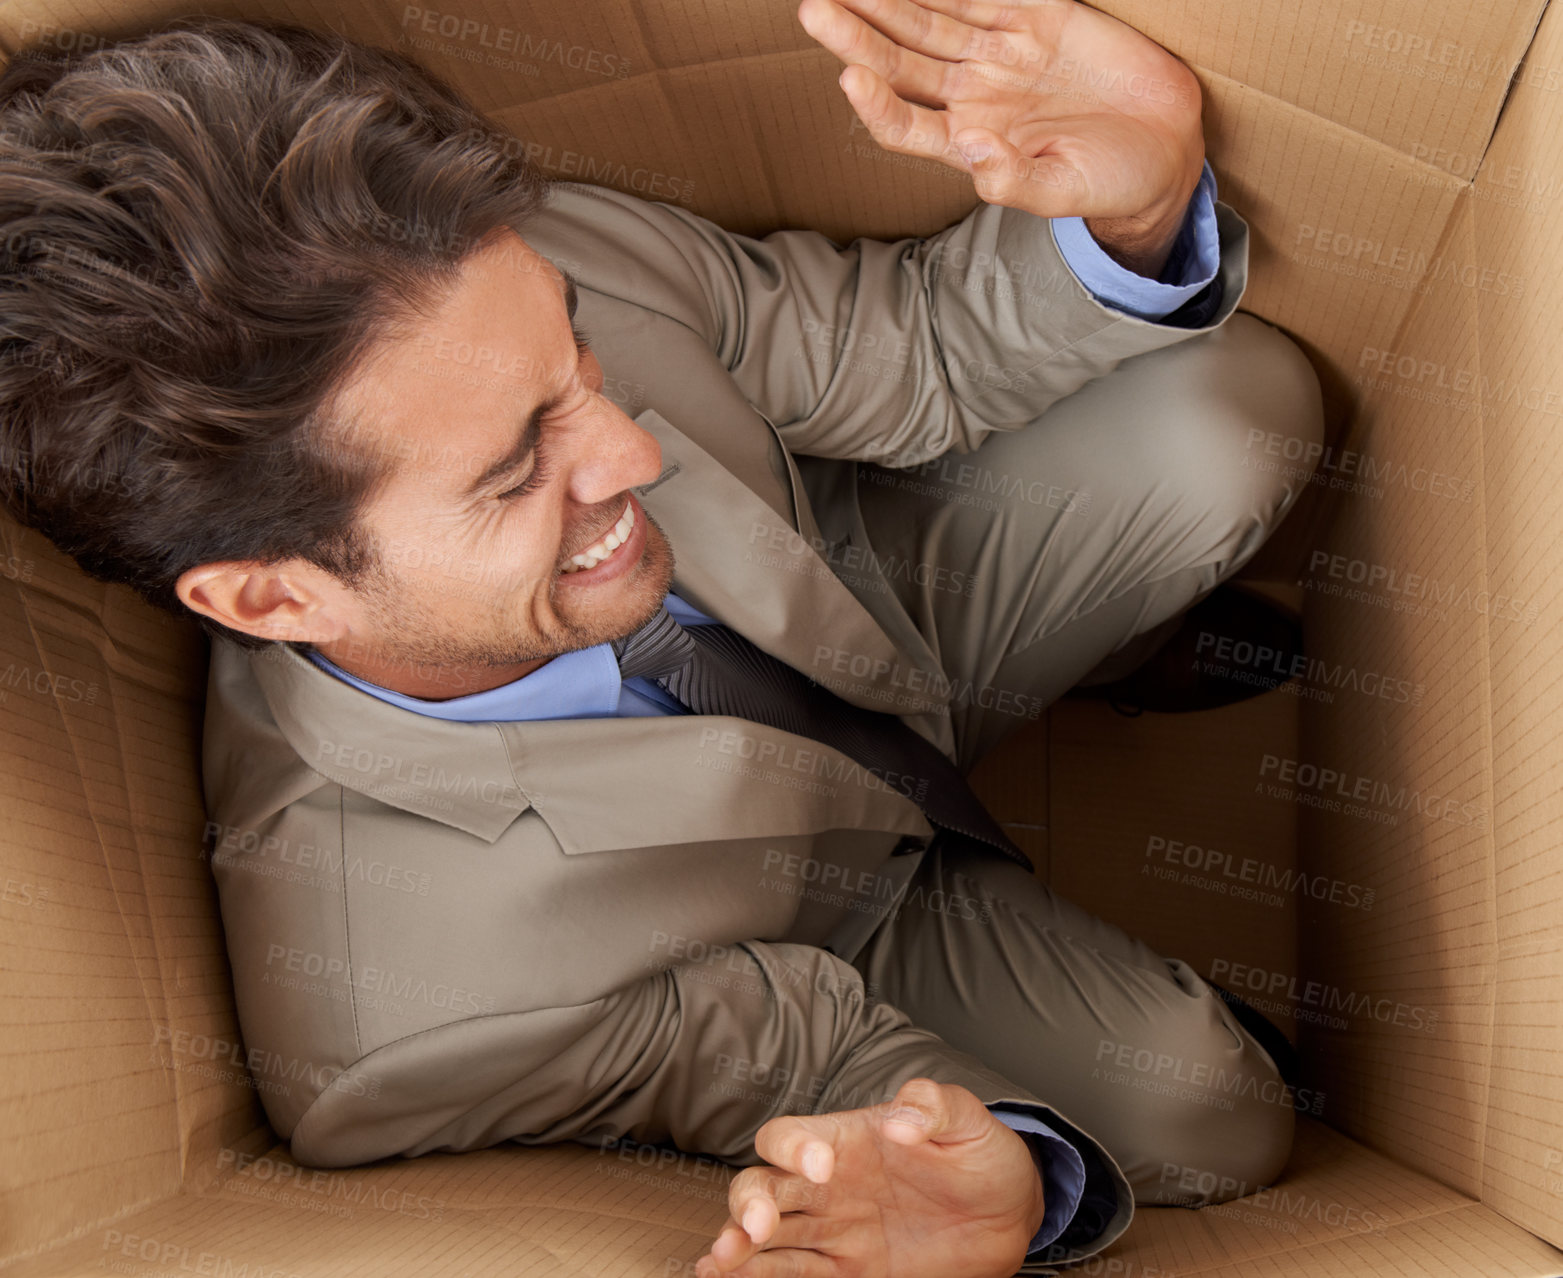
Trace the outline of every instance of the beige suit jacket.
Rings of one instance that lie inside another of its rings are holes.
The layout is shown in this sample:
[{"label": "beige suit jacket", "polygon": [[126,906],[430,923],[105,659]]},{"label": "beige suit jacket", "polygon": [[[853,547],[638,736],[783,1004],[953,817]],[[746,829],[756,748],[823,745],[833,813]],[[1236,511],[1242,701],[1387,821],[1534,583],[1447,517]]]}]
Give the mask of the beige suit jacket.
[{"label": "beige suit jacket", "polygon": [[[286,644],[251,653],[219,640],[212,655],[203,760],[211,849],[248,1061],[272,1123],[302,1162],[325,1166],[515,1142],[661,1140],[742,1163],[755,1161],[753,1134],[770,1116],[874,1104],[918,1074],[967,1086],[987,1103],[1010,1099],[1081,1142],[1091,1139],[1054,1110],[869,996],[850,960],[878,917],[848,910],[831,882],[897,884],[933,831],[913,801],[826,745],[740,719],[700,715],[466,724],[406,712],[335,679]],[[857,705],[896,712],[948,753],[954,744],[932,650],[861,552],[854,458],[904,466],[977,447],[990,431],[1025,428],[1054,402],[1128,358],[1206,331],[1141,321],[1098,303],[1067,270],[1045,219],[985,204],[932,238],[839,245],[811,231],[742,238],[677,207],[563,182],[521,236],[580,281],[579,321],[592,337],[612,395],[662,444],[663,472],[641,495],[676,551],[675,592]],[[1211,328],[1233,313],[1247,280],[1247,225],[1219,205],[1224,299]],[[1123,1231],[1132,1210],[1128,1188],[1106,1154],[1122,1205],[1106,1231],[1062,1260],[1092,1253]]]}]

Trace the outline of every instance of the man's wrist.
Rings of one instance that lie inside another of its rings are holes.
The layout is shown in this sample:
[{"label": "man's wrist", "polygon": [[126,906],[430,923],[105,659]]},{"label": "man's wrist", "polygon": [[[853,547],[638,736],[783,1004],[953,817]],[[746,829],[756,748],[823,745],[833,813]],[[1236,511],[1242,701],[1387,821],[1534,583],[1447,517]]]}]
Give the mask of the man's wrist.
[{"label": "man's wrist", "polygon": [[1041,1230],[1046,1217],[1047,1203],[1042,1167],[1041,1155],[1031,1140],[1019,1131],[1009,1129],[1011,1133],[1025,1148],[1032,1173],[1030,1199],[1025,1218],[1026,1226],[1025,1239],[1028,1252],[1031,1242]]},{"label": "man's wrist", "polygon": [[1107,255],[1119,265],[1147,279],[1158,279],[1166,265],[1188,214],[1189,205],[1203,173],[1204,158],[1202,150],[1191,178],[1139,215],[1121,218],[1084,218],[1085,227]]}]

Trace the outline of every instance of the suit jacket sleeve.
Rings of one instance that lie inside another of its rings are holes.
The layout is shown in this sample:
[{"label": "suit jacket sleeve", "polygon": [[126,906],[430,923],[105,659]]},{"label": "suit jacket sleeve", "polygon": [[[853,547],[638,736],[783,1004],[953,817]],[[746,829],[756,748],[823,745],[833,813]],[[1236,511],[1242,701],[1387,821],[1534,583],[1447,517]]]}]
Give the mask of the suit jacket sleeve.
[{"label": "suit jacket sleeve", "polygon": [[[1110,1175],[1116,1203],[1106,1216],[1045,1253],[1050,1264],[1091,1255],[1121,1234],[1132,1216],[1132,1194],[1120,1171],[1096,1142],[1034,1096],[885,1004],[869,999],[859,971],[821,948],[787,943],[750,942],[712,948],[700,958],[647,976],[587,1005],[467,1022],[391,1044],[357,1061],[346,1080],[320,1094],[291,1136],[294,1155],[307,1164],[346,1165],[388,1154],[481,1148],[508,1139],[531,1145],[570,1140],[604,1147],[620,1140],[675,1143],[679,1148],[745,1165],[757,1163],[754,1134],[771,1117],[852,1109],[887,1102],[906,1079],[922,1076],[967,1087],[986,1104],[1031,1115],[1075,1145],[1097,1156]],[[437,1104],[431,1102],[430,1069],[442,1060]],[[356,1083],[359,1074],[376,1082],[371,1100]],[[459,1050],[460,1070],[447,1065]]]},{"label": "suit jacket sleeve", "polygon": [[815,231],[783,229],[759,239],[730,232],[689,210],[583,184],[558,183],[553,206],[582,226],[586,238],[573,237],[581,284],[678,320],[703,335],[754,406],[775,424],[793,453],[911,466],[952,451],[970,452],[992,431],[1017,429],[1126,358],[1183,341],[1219,325],[1235,310],[1247,284],[1247,225],[1228,205],[1216,204],[1221,259],[1216,278],[1198,300],[1162,321],[1141,319],[1099,301],[1074,275],[1058,249],[1052,220],[984,202],[937,235],[885,241],[861,238],[844,247]]}]

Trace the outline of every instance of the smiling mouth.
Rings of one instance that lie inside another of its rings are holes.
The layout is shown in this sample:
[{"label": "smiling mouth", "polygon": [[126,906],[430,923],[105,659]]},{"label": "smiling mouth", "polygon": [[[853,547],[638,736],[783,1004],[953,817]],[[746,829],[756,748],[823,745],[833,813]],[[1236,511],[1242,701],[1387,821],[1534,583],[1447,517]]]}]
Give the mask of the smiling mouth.
[{"label": "smiling mouth", "polygon": [[634,505],[633,500],[627,500],[624,512],[604,537],[572,556],[562,571],[566,574],[588,570],[607,559],[627,540],[635,524]]}]

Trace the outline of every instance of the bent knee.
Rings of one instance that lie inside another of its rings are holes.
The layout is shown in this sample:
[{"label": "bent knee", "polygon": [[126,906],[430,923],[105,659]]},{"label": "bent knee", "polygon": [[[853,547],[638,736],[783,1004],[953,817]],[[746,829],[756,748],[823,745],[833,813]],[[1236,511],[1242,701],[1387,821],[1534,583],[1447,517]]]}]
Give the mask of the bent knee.
[{"label": "bent knee", "polygon": [[1295,1129],[1294,1109],[1286,1099],[1271,1103],[1238,1106],[1229,1111],[1208,1114],[1165,1134],[1167,1156],[1161,1162],[1154,1186],[1136,1186],[1136,1201],[1166,1205],[1201,1206],[1218,1204],[1251,1195],[1278,1181],[1290,1155]]},{"label": "bent knee", "polygon": [[1301,349],[1287,335],[1251,315],[1235,314],[1220,328],[1165,352],[1177,360],[1154,440],[1147,441],[1154,455],[1148,460],[1180,522],[1188,523],[1188,546],[1201,549],[1202,561],[1222,564],[1249,556],[1281,520],[1307,486],[1325,451],[1322,394],[1318,377]]},{"label": "bent knee", "polygon": [[[1233,384],[1244,392],[1237,406],[1250,420],[1242,425],[1245,449],[1262,441],[1252,433],[1256,428],[1279,439],[1322,445],[1324,434],[1323,397],[1318,375],[1300,346],[1282,330],[1252,315],[1237,312],[1219,331],[1223,339],[1218,349]],[[1307,462],[1310,466],[1317,463],[1317,454]]]},{"label": "bent knee", "polygon": [[1192,1000],[1178,1024],[1164,1026],[1159,1036],[1165,1048],[1155,1064],[1167,1086],[1141,1088],[1132,1125],[1138,1130],[1139,1156],[1130,1178],[1138,1203],[1195,1206],[1213,1204],[1249,1195],[1274,1182],[1290,1157],[1298,1096],[1281,1078],[1269,1056],[1248,1037],[1235,1034],[1210,995]]}]

